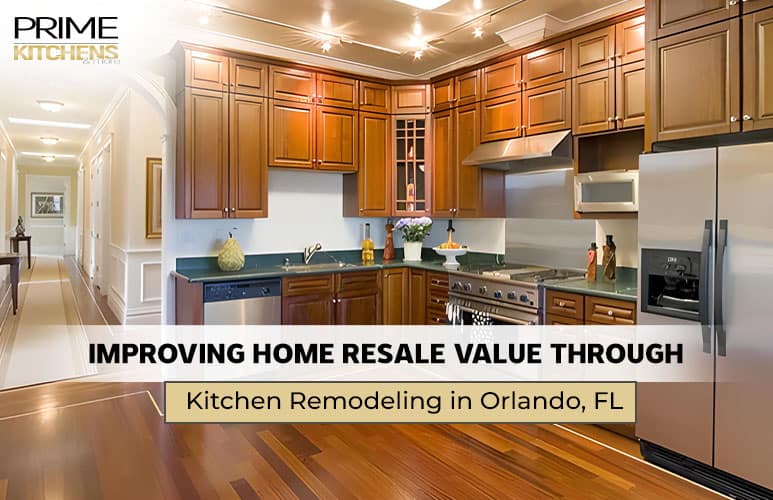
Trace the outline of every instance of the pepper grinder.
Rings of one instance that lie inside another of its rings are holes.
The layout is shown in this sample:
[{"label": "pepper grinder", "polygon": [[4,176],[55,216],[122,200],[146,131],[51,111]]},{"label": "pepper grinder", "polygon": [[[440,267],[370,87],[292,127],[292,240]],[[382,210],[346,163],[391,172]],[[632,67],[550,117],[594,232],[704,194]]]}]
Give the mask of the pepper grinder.
[{"label": "pepper grinder", "polygon": [[394,226],[391,219],[388,219],[385,227],[386,229],[386,239],[383,254],[383,261],[389,261],[394,260],[395,256],[395,251],[393,237],[393,232]]},{"label": "pepper grinder", "polygon": [[588,250],[587,255],[587,267],[586,278],[588,282],[595,282],[597,278],[597,268],[598,250],[596,242],[592,242]]},{"label": "pepper grinder", "polygon": [[602,260],[603,274],[604,278],[609,281],[614,281],[616,277],[616,246],[613,240],[613,235],[606,235],[606,242],[603,248],[603,262]]}]

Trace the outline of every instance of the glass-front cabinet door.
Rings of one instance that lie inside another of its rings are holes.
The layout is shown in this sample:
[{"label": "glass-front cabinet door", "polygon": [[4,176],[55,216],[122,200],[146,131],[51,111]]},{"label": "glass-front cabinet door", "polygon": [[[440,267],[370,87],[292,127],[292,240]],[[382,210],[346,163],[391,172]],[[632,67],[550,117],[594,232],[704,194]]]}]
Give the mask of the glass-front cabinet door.
[{"label": "glass-front cabinet door", "polygon": [[428,153],[428,120],[426,115],[412,115],[395,117],[395,185],[395,215],[425,215],[431,210],[429,197],[430,189],[430,173]]}]

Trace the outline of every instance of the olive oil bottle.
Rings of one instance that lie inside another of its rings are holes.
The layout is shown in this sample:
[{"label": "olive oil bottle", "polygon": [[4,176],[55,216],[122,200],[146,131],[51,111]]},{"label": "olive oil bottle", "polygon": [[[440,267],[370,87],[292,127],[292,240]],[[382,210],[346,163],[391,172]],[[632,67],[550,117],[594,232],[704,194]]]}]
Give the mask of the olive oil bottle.
[{"label": "olive oil bottle", "polygon": [[364,231],[365,231],[364,237],[362,243],[362,264],[373,264],[375,260],[374,251],[374,243],[371,238],[370,229],[370,224],[366,222]]}]

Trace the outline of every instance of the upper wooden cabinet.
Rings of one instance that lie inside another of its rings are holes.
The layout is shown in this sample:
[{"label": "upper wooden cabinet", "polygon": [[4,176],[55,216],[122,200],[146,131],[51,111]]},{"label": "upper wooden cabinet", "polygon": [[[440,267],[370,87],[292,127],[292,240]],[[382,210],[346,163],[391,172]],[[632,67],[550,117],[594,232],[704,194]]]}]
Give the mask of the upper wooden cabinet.
[{"label": "upper wooden cabinet", "polygon": [[379,113],[391,113],[391,88],[389,85],[365,81],[359,81],[359,107],[360,111],[374,112]]},{"label": "upper wooden cabinet", "polygon": [[323,170],[353,172],[357,170],[357,111],[323,106],[317,106],[316,131],[317,140],[316,151],[316,169]]},{"label": "upper wooden cabinet", "polygon": [[608,69],[613,67],[615,63],[615,49],[616,31],[615,26],[610,26],[572,39],[572,60],[573,64],[572,75],[576,77],[590,73]]},{"label": "upper wooden cabinet", "polygon": [[477,69],[455,77],[456,105],[461,106],[477,102],[481,99],[480,78],[480,73]]},{"label": "upper wooden cabinet", "polygon": [[486,99],[511,94],[521,90],[522,84],[522,59],[521,56],[485,67],[481,70],[481,98]]},{"label": "upper wooden cabinet", "polygon": [[518,137],[522,135],[522,117],[521,92],[514,94],[500,97],[484,101],[480,103],[480,142],[487,142]]},{"label": "upper wooden cabinet", "polygon": [[357,109],[358,94],[357,81],[353,79],[340,76],[322,73],[318,73],[316,79],[316,90],[317,103],[323,105],[353,109]]},{"label": "upper wooden cabinet", "polygon": [[616,64],[623,65],[644,60],[646,51],[645,22],[645,16],[638,16],[629,20],[617,24],[615,28],[616,32],[615,51]]},{"label": "upper wooden cabinet", "polygon": [[230,207],[229,216],[239,218],[263,218],[268,216],[267,121],[266,99],[259,97],[230,94],[230,122],[229,201]]},{"label": "upper wooden cabinet", "polygon": [[314,73],[309,71],[273,65],[269,67],[270,89],[271,98],[291,101],[309,103],[315,102],[316,94],[316,78]]},{"label": "upper wooden cabinet", "polygon": [[[483,194],[480,179],[481,168],[477,166],[466,166],[461,163],[480,144],[480,108],[477,103],[456,108],[454,118],[454,128],[453,143],[455,147],[455,160],[456,207],[455,217],[478,217]],[[487,196],[496,196],[496,193],[488,192]]]},{"label": "upper wooden cabinet", "polygon": [[243,58],[230,58],[230,89],[233,93],[257,96],[267,96],[268,65],[254,60]]},{"label": "upper wooden cabinet", "polygon": [[433,169],[432,196],[433,213],[437,216],[448,217],[454,217],[457,203],[457,185],[455,155],[455,142],[453,113],[450,109],[442,112],[433,114],[432,119]]},{"label": "upper wooden cabinet", "polygon": [[731,18],[739,15],[741,2],[740,0],[646,0],[646,16],[650,20],[647,24],[647,39],[651,40],[693,29]]},{"label": "upper wooden cabinet", "polygon": [[432,102],[432,107],[433,111],[437,111],[447,109],[455,105],[456,99],[455,92],[456,90],[454,78],[448,78],[431,84]]},{"label": "upper wooden cabinet", "polygon": [[[743,103],[742,126],[744,131],[755,130],[765,128],[773,128],[773,9],[769,9],[743,16]],[[758,2],[747,2],[753,5]]]},{"label": "upper wooden cabinet", "polygon": [[645,95],[646,84],[645,73],[645,65],[644,61],[616,67],[615,90],[616,99],[615,112],[615,119],[617,128],[625,128],[636,127],[645,125],[646,104]]},{"label": "upper wooden cabinet", "polygon": [[397,114],[408,114],[425,113],[430,110],[429,97],[429,85],[419,84],[421,85],[408,85],[394,86],[392,89],[392,113]]},{"label": "upper wooden cabinet", "polygon": [[572,119],[573,123],[572,128],[575,135],[613,130],[616,126],[615,115],[615,70],[601,71],[573,78],[573,93],[572,100],[573,106]]},{"label": "upper wooden cabinet", "polygon": [[316,166],[315,105],[308,103],[280,101],[272,98],[269,105],[269,165],[276,167],[288,167],[312,169]]},{"label": "upper wooden cabinet", "polygon": [[229,58],[224,55],[203,51],[186,49],[184,52],[184,80],[185,86],[194,88],[221,91],[227,91],[229,86]]},{"label": "upper wooden cabinet", "polygon": [[400,216],[420,216],[429,213],[431,209],[432,163],[432,145],[431,136],[428,132],[429,122],[427,115],[401,115],[393,118],[394,122],[393,187],[394,201],[393,215]]},{"label": "upper wooden cabinet", "polygon": [[381,114],[360,112],[358,132],[359,167],[357,175],[350,175],[344,176],[343,184],[344,200],[343,207],[345,216],[388,217],[392,212],[392,187],[391,146],[390,134],[392,125],[390,116]]},{"label": "upper wooden cabinet", "polygon": [[523,92],[523,120],[525,128],[525,135],[531,135],[568,129],[572,128],[571,107],[571,82],[567,81],[541,87]]},{"label": "upper wooden cabinet", "polygon": [[734,19],[684,33],[663,38],[653,42],[652,62],[654,70],[650,72],[650,95],[654,105],[650,106],[652,129],[649,134],[654,141],[661,141],[728,133],[740,131],[740,20]]},{"label": "upper wooden cabinet", "polygon": [[742,6],[743,14],[751,13],[755,11],[773,7],[773,0],[742,0]]},{"label": "upper wooden cabinet", "polygon": [[572,44],[571,39],[563,42],[547,47],[536,50],[523,56],[523,85],[525,89],[530,89],[552,83],[569,79],[572,75]]}]

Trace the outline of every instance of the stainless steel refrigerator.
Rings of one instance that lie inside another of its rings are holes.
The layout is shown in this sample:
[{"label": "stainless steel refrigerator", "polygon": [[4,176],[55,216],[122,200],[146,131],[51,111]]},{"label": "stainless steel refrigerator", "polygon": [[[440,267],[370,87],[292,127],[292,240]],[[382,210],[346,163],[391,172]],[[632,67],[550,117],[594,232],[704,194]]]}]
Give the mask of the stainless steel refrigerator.
[{"label": "stainless steel refrigerator", "polygon": [[713,375],[713,381],[689,383],[639,383],[636,432],[646,458],[733,496],[748,498],[773,498],[773,303],[773,143],[747,145],[641,155],[640,160],[639,199],[639,323],[694,325],[694,343],[704,351],[700,368]]}]

